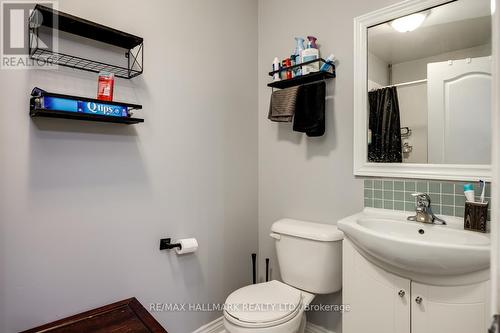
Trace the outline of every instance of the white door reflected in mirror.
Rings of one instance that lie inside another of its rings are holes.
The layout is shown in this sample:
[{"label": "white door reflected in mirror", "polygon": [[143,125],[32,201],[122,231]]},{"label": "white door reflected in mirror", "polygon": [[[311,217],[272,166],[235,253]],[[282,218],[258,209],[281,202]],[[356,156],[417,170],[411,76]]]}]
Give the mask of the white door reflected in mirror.
[{"label": "white door reflected in mirror", "polygon": [[481,57],[434,63],[429,63],[427,67],[428,83],[428,120],[427,124],[428,130],[428,163],[467,164],[491,164],[491,57]]}]

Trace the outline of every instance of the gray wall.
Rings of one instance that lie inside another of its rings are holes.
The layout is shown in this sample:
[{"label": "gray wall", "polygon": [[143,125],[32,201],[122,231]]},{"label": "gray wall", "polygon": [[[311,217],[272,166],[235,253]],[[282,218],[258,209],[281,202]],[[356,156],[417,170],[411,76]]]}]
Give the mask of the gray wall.
[{"label": "gray wall", "polygon": [[390,75],[389,74],[389,64],[369,51],[367,56],[368,62],[368,91],[379,86],[385,86],[389,84]]},{"label": "gray wall", "polygon": [[[269,236],[270,225],[279,218],[288,217],[335,224],[338,219],[361,210],[363,206],[362,182],[354,178],[352,170],[353,150],[353,18],[360,15],[396,2],[392,0],[360,1],[320,0],[305,3],[297,0],[259,0],[259,249],[261,258],[270,256],[273,268],[273,278],[279,276],[273,241]],[[294,36],[304,36],[311,33],[318,38],[323,56],[333,53],[338,57],[337,78],[328,84],[327,117],[327,134],[321,138],[308,138],[292,131],[289,125],[272,123],[266,118],[271,90],[265,86],[269,81],[267,73],[275,56],[282,58],[290,54],[294,48]],[[308,314],[313,322],[340,332],[340,315],[328,313]],[[341,302],[340,293],[317,298],[324,302]],[[261,266],[261,277],[264,271]]]},{"label": "gray wall", "polygon": [[[143,104],[144,125],[131,126],[42,119],[33,122],[28,115],[29,92],[35,86],[58,92],[95,97],[97,80],[94,74],[64,69],[57,71],[1,71],[0,80],[0,332],[14,332],[135,295],[146,307],[151,302],[223,302],[229,293],[251,281],[250,253],[257,250],[257,2],[250,0],[150,0],[143,2],[132,0],[79,1],[61,0],[59,9],[145,37],[145,73],[134,80],[117,80],[115,99]],[[187,333],[216,318],[220,313],[154,313],[155,317],[172,333]],[[159,239],[166,236],[179,237],[197,237],[200,247],[196,254],[182,257],[158,250]]]}]

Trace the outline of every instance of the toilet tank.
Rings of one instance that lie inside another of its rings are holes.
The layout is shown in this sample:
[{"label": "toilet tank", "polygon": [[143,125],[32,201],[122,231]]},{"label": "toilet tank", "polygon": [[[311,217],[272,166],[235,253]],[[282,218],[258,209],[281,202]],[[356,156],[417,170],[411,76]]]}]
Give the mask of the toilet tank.
[{"label": "toilet tank", "polygon": [[334,225],[324,224],[288,219],[282,219],[272,225],[270,236],[275,239],[278,262],[283,282],[299,289],[316,294],[327,294],[339,291],[342,287],[342,247],[343,233]]}]

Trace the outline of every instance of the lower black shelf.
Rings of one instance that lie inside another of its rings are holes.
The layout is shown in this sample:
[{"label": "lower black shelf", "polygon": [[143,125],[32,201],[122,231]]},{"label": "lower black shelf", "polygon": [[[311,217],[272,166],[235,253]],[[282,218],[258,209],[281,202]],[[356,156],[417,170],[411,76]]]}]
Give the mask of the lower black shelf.
[{"label": "lower black shelf", "polygon": [[336,77],[335,72],[331,73],[331,72],[318,71],[320,72],[315,72],[308,74],[288,79],[272,82],[268,84],[268,87],[282,89],[313,82],[329,79],[332,79]]},{"label": "lower black shelf", "polygon": [[113,123],[128,124],[135,124],[144,122],[144,119],[139,118],[125,117],[119,117],[102,115],[83,113],[61,111],[57,111],[44,109],[35,108],[30,111],[30,117],[39,117],[58,118],[79,120],[92,121]]}]

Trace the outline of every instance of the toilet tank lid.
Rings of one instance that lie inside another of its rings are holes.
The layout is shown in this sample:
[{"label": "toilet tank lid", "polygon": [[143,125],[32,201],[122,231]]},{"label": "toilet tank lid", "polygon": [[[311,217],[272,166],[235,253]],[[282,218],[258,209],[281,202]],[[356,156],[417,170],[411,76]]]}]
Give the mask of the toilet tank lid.
[{"label": "toilet tank lid", "polygon": [[320,241],[339,241],[343,239],[344,235],[342,231],[338,230],[336,225],[327,224],[303,221],[286,218],[277,221],[271,226],[271,231],[275,233],[298,237],[308,239]]}]

